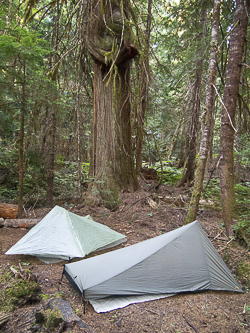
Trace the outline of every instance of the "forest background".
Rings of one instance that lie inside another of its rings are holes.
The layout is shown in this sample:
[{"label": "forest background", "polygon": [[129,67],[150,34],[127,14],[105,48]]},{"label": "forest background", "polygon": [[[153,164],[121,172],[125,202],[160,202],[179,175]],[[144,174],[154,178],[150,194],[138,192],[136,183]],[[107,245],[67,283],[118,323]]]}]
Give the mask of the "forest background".
[{"label": "forest background", "polygon": [[98,204],[114,210],[120,203],[119,192],[126,191],[132,192],[138,189],[138,178],[146,167],[154,168],[158,173],[158,183],[155,190],[163,183],[188,188],[187,197],[190,202],[186,223],[195,220],[200,199],[210,199],[221,210],[226,232],[230,236],[232,224],[245,237],[250,230],[249,171],[249,122],[250,118],[249,99],[249,34],[248,19],[249,1],[134,1],[59,1],[1,1],[0,19],[0,202],[18,203],[18,217],[22,218],[23,208],[41,205],[52,206],[57,199],[66,202],[75,197],[86,205]]}]

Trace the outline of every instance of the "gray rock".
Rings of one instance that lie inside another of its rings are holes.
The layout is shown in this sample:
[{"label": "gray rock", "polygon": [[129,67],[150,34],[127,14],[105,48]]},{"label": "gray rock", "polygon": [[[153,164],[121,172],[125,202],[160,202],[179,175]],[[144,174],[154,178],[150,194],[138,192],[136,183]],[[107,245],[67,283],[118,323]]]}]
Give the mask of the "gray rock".
[{"label": "gray rock", "polygon": [[90,332],[95,332],[85,324],[74,312],[70,304],[70,303],[59,298],[54,298],[50,300],[48,305],[50,309],[54,310],[56,312],[60,312],[62,320],[63,320],[67,327],[71,327],[74,323],[78,325],[80,328],[84,328],[90,330]]}]

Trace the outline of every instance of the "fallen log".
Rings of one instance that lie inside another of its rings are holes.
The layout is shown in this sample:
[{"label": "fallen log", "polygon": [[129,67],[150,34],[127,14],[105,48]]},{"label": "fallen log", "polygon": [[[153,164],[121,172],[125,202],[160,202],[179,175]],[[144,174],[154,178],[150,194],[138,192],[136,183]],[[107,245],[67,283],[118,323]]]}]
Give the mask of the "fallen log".
[{"label": "fallen log", "polygon": [[8,314],[4,314],[0,316],[0,328],[8,321],[11,315],[10,313],[6,313]]},{"label": "fallen log", "polygon": [[0,227],[4,227],[19,228],[31,229],[34,226],[40,222],[40,219],[9,219],[1,220],[0,218]]},{"label": "fallen log", "polygon": [[0,217],[1,217],[5,219],[13,219],[17,218],[18,208],[18,206],[17,205],[2,203],[0,203]]}]

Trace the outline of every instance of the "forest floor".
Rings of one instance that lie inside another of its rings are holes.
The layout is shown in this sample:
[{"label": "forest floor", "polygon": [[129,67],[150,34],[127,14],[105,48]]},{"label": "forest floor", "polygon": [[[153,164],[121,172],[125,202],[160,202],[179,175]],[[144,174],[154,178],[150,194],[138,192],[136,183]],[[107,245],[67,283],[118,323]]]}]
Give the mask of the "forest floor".
[{"label": "forest floor", "polygon": [[[238,276],[239,269],[249,264],[250,255],[246,248],[238,244],[233,238],[229,243],[223,232],[220,209],[204,208],[199,210],[198,220],[235,277],[237,277],[245,293],[221,292],[208,291],[210,292],[182,294],[158,300],[129,305],[125,308],[103,313],[96,313],[91,305],[87,302],[85,314],[83,312],[83,305],[79,296],[69,283],[66,278],[60,283],[64,262],[46,265],[35,257],[22,255],[13,255],[9,256],[4,254],[7,250],[29,231],[28,229],[12,228],[4,227],[0,229],[0,271],[5,272],[13,265],[28,264],[28,268],[34,273],[41,288],[41,293],[54,297],[58,292],[63,293],[75,312],[90,329],[74,326],[72,332],[120,333],[163,332],[204,332],[223,333],[250,332],[250,307],[249,280],[244,275]],[[81,207],[80,203],[68,204],[62,202],[58,204],[79,215],[84,216],[88,214],[96,221],[126,235],[128,241],[117,247],[127,246],[159,235],[182,226],[187,212],[186,202],[190,194],[190,188],[177,189],[163,184],[156,193],[154,181],[141,181],[140,190],[135,193],[122,193],[123,202],[116,210],[111,211],[103,207]],[[0,331],[9,333],[32,332],[31,328],[34,321],[34,314],[39,303],[25,305],[14,310],[9,320]],[[51,209],[44,208],[37,208],[30,212],[29,218],[43,218]],[[171,204],[162,200],[165,196],[175,198]],[[60,332],[57,327],[53,332]],[[100,253],[95,253],[88,256],[89,257]]]}]

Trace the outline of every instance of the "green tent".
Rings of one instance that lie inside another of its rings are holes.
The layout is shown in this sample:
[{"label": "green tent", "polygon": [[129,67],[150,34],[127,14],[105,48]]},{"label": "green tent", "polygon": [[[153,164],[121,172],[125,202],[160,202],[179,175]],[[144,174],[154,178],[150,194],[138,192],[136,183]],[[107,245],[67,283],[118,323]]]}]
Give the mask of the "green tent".
[{"label": "green tent", "polygon": [[97,312],[104,312],[125,306],[131,303],[161,298],[183,292],[189,292],[211,290],[218,290],[242,292],[241,288],[203,230],[198,221],[189,224],[172,231],[148,240],[111,252],[73,263],[66,264],[63,272],[71,283],[85,299],[90,301]]},{"label": "green tent", "polygon": [[90,216],[81,217],[58,206],[55,206],[46,216],[23,237],[12,247],[4,254],[23,254],[36,256],[41,260],[47,263],[52,263],[64,260],[68,260],[77,257],[81,258],[94,251],[112,247],[126,241],[125,236],[100,223],[94,222]]}]

